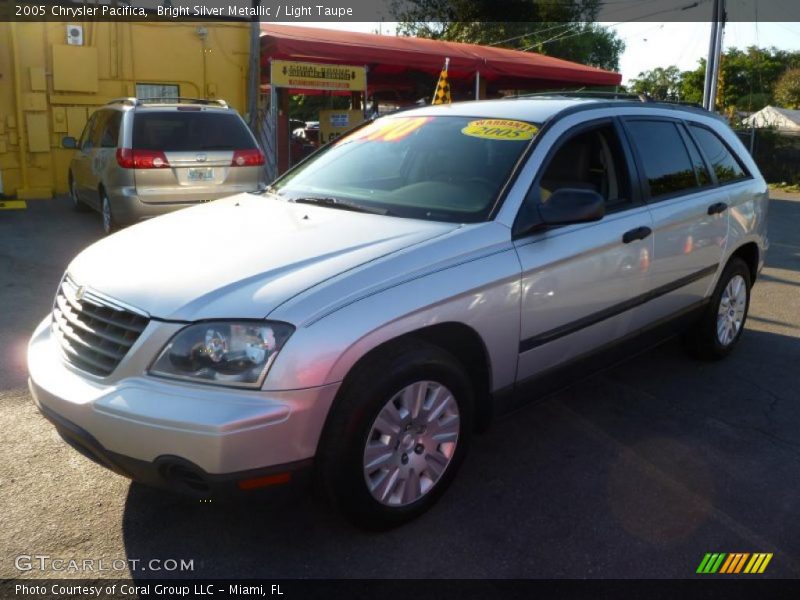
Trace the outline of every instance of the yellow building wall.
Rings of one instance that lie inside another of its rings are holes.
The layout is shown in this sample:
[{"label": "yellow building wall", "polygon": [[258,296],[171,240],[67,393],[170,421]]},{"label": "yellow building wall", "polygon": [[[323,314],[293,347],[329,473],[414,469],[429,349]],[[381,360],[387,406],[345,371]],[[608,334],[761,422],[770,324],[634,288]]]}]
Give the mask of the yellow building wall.
[{"label": "yellow building wall", "polygon": [[240,112],[245,111],[250,27],[248,23],[161,23],[83,22],[83,46],[67,45],[67,23],[20,23],[0,22],[0,193],[22,199],[43,198],[67,191],[67,169],[73,151],[60,148],[63,135],[79,136],[89,114],[113,98],[134,96],[137,83],[180,85],[181,97],[223,99]]}]

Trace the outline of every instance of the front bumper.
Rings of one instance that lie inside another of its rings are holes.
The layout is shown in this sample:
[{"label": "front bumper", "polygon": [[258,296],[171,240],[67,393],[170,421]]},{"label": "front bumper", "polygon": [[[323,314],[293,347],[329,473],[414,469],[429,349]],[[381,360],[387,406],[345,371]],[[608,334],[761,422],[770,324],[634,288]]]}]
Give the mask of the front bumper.
[{"label": "front bumper", "polygon": [[[29,385],[36,404],[69,443],[94,460],[115,471],[148,484],[191,493],[176,474],[200,480],[202,491],[210,493],[256,484],[250,481],[282,473],[306,470],[314,454],[328,412],[339,384],[298,390],[268,392],[177,383],[148,376],[135,368],[137,350],[147,347],[148,330],[142,334],[143,344],[138,343],[107,380],[86,374],[63,362],[57,340],[51,335],[48,317],[35,331],[28,348]],[[116,372],[126,375],[114,380]],[[151,322],[148,328],[160,326]]]}]

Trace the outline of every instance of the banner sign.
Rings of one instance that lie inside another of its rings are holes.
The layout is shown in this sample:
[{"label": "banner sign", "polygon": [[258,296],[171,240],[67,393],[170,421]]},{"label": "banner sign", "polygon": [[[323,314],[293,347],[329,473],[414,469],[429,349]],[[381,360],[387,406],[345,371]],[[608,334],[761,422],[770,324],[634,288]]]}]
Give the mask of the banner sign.
[{"label": "banner sign", "polygon": [[339,65],[278,60],[271,60],[270,84],[274,86],[319,90],[344,91],[366,91],[366,67],[362,66]]},{"label": "banner sign", "polygon": [[362,110],[321,110],[319,115],[321,139],[320,143],[327,143],[333,140],[363,122],[364,118]]}]

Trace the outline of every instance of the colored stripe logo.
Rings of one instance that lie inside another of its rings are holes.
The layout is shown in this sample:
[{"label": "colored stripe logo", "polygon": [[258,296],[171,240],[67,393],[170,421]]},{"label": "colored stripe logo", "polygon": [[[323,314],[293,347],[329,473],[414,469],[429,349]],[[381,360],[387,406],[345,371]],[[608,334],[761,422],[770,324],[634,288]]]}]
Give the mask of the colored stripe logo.
[{"label": "colored stripe logo", "polygon": [[706,553],[696,571],[699,574],[761,574],[765,572],[767,566],[773,557],[773,553]]}]

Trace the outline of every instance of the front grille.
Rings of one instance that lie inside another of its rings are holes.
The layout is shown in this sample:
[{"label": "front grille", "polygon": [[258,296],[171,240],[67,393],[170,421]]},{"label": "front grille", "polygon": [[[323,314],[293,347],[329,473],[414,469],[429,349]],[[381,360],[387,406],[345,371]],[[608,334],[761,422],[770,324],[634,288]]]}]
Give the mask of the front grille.
[{"label": "front grille", "polygon": [[79,368],[95,375],[106,376],[111,374],[136,341],[149,322],[148,317],[116,304],[112,301],[79,287],[66,276],[57,292],[52,315],[52,329],[59,341],[66,360]]}]

